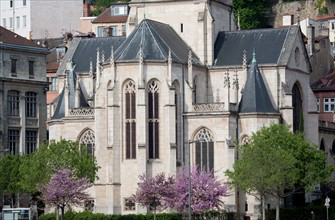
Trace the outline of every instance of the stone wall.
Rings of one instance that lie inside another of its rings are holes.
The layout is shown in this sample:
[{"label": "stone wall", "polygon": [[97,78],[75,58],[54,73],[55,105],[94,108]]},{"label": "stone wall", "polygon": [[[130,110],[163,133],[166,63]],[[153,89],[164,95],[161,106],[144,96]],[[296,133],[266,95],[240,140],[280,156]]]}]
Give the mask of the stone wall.
[{"label": "stone wall", "polygon": [[293,15],[293,22],[296,23],[299,19],[300,21],[309,18],[315,19],[318,14],[318,10],[316,9],[315,8],[315,2],[310,0],[306,1],[298,1],[286,3],[279,3],[273,6],[272,11],[272,15],[270,18],[270,23],[271,21],[273,27],[278,28],[276,27],[281,27],[283,24],[282,19],[283,21],[283,15]]}]

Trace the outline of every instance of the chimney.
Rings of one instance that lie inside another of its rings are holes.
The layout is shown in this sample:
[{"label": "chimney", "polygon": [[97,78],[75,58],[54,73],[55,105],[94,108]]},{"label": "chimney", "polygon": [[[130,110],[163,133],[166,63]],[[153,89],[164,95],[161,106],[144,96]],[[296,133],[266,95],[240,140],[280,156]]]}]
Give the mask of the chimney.
[{"label": "chimney", "polygon": [[90,6],[91,8],[90,4],[86,3],[83,3],[83,17],[87,17],[91,16],[91,13]]},{"label": "chimney", "polygon": [[315,27],[311,26],[313,25],[308,25],[307,30],[308,46],[308,52],[309,56],[312,56],[314,54],[315,50]]}]

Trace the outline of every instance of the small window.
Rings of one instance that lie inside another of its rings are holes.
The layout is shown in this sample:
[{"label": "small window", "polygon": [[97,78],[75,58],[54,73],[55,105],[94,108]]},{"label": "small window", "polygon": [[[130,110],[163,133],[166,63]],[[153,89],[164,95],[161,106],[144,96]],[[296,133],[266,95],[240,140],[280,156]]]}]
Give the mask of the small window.
[{"label": "small window", "polygon": [[16,18],[16,28],[20,28],[20,18],[18,15]]},{"label": "small window", "polygon": [[181,33],[183,33],[183,23],[181,23],[180,27],[181,29]]},{"label": "small window", "polygon": [[51,77],[51,89],[49,90],[54,91],[58,91],[58,78],[56,77]]},{"label": "small window", "polygon": [[13,28],[13,17],[10,17],[9,20],[9,28]]},{"label": "small window", "polygon": [[23,6],[26,6],[26,0],[23,0]]},{"label": "small window", "polygon": [[11,70],[12,76],[16,76],[17,74],[17,59],[13,58],[11,60]]},{"label": "small window", "polygon": [[36,150],[37,144],[37,131],[26,131],[26,142],[25,147],[26,145],[25,152],[26,154],[30,154],[34,152]]},{"label": "small window", "polygon": [[1,23],[3,23],[3,27],[6,28],[7,26],[6,22],[6,18],[3,18],[3,22]]},{"label": "small window", "polygon": [[317,112],[320,112],[320,98],[317,98]]},{"label": "small window", "polygon": [[126,36],[126,25],[122,25],[122,36]]},{"label": "small window", "polygon": [[29,61],[29,78],[33,78],[34,76],[34,61]]},{"label": "small window", "polygon": [[335,98],[324,98],[324,112],[334,112],[335,102]]},{"label": "small window", "polygon": [[13,6],[13,0],[10,0],[10,8],[14,7]]},{"label": "small window", "polygon": [[22,18],[22,27],[26,27],[27,25],[26,15],[25,14]]},{"label": "small window", "polygon": [[128,9],[126,5],[122,5],[124,6],[114,6],[111,11],[112,12],[112,16],[125,15],[127,15],[127,10],[128,12],[127,8]]}]

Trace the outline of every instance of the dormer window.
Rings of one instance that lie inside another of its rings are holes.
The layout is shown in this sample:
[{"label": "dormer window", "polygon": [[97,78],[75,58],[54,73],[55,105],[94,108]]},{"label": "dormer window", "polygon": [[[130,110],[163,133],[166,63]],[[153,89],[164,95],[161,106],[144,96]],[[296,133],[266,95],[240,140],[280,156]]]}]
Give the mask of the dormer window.
[{"label": "dormer window", "polygon": [[113,6],[111,11],[111,15],[113,16],[126,15],[127,15],[128,11],[128,6],[126,5],[115,5],[117,6]]}]

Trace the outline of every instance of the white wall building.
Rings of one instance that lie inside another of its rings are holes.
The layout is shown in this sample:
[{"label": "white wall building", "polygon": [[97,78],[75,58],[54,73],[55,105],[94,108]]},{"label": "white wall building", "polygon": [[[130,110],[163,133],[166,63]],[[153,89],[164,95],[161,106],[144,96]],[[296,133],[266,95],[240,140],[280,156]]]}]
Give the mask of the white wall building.
[{"label": "white wall building", "polygon": [[60,37],[66,32],[80,31],[80,17],[82,17],[83,11],[82,0],[73,0],[69,1],[63,0],[47,0],[43,1],[25,0],[0,0],[0,25],[26,38],[31,39],[55,38]]}]

